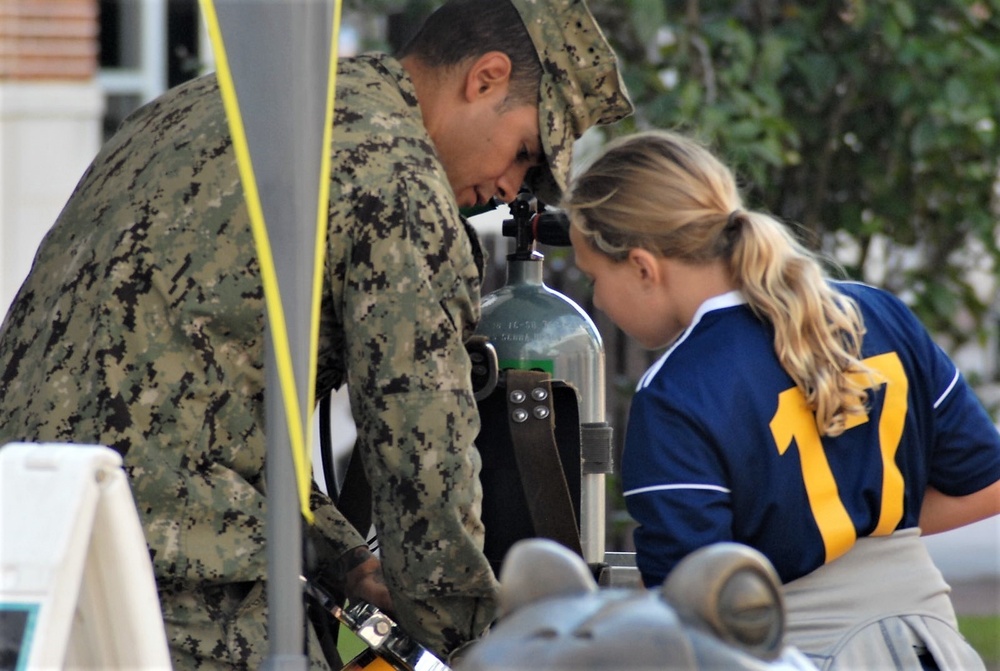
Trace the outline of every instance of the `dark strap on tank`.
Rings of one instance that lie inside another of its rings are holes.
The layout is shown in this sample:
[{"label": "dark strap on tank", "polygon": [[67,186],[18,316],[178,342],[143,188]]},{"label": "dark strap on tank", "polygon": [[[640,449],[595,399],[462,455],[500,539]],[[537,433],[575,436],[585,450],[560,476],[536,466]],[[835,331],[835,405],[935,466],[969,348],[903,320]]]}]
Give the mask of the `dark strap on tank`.
[{"label": "dark strap on tank", "polygon": [[367,538],[372,524],[371,501],[371,488],[363,468],[357,445],[352,451],[342,487],[338,486],[332,454],[333,444],[330,416],[332,392],[322,397],[320,404],[320,449],[325,481],[328,495],[341,513],[363,537]]},{"label": "dark strap on tank", "polygon": [[350,458],[342,489],[336,501],[337,508],[354,527],[363,538],[367,538],[372,524],[372,493],[370,484],[363,469],[362,460],[358,446],[355,446]]},{"label": "dark strap on tank", "polygon": [[320,399],[319,408],[319,432],[321,461],[327,493],[335,503],[339,495],[338,485],[332,451],[332,423],[330,419],[333,392],[329,392]]},{"label": "dark strap on tank", "polygon": [[551,377],[545,372],[510,369],[506,371],[507,417],[515,456],[533,526],[537,536],[555,540],[582,556],[582,548],[577,520],[568,485],[559,454],[554,429],[554,407]]}]

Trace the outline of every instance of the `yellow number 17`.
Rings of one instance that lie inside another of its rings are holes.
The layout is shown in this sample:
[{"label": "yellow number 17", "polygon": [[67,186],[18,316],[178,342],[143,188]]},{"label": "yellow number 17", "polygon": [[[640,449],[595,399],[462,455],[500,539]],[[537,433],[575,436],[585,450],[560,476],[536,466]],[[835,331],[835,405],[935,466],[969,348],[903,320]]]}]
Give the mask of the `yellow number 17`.
[{"label": "yellow number 17", "polygon": [[[849,550],[857,537],[857,531],[839,495],[837,484],[823,448],[813,412],[807,407],[803,393],[796,386],[780,393],[777,409],[769,425],[780,455],[784,455],[794,442],[798,449],[803,479],[809,504],[825,546],[827,563]],[[897,353],[891,352],[865,359],[864,363],[876,373],[876,383],[885,384],[885,399],[878,426],[879,444],[883,468],[881,509],[878,523],[871,535],[888,535],[895,529],[903,515],[904,485],[902,474],[896,464],[895,457],[902,434],[908,403],[908,380]],[[847,429],[869,422],[866,416],[849,419]]]}]

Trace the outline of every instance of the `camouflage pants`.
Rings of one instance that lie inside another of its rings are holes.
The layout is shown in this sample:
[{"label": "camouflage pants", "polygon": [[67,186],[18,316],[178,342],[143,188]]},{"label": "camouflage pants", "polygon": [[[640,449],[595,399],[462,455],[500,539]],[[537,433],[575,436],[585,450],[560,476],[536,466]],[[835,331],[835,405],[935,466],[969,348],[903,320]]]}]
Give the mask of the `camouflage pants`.
[{"label": "camouflage pants", "polygon": [[[161,606],[174,671],[225,671],[261,668],[268,654],[266,592],[265,582],[199,586],[195,588],[160,591]],[[315,633],[306,619],[308,641],[309,667],[311,671],[331,671]]]}]

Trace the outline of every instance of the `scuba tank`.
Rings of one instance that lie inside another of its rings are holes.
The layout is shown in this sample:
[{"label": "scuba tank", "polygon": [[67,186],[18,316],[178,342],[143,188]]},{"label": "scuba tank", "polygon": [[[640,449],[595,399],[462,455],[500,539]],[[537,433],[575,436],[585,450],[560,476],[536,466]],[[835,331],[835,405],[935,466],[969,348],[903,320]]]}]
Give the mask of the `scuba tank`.
[{"label": "scuba tank", "polygon": [[543,371],[575,390],[579,416],[579,466],[569,463],[564,455],[562,462],[571,492],[580,499],[573,502],[577,514],[583,558],[590,564],[599,564],[605,560],[605,474],[611,472],[611,428],[605,421],[605,359],[602,339],[593,321],[581,307],[562,294],[546,286],[543,280],[543,255],[535,250],[535,242],[555,246],[569,246],[569,222],[564,212],[541,208],[532,194],[522,191],[510,206],[512,218],[502,222],[502,235],[515,238],[514,251],[507,256],[507,283],[483,298],[481,319],[476,333],[486,337],[495,350],[499,369]]}]

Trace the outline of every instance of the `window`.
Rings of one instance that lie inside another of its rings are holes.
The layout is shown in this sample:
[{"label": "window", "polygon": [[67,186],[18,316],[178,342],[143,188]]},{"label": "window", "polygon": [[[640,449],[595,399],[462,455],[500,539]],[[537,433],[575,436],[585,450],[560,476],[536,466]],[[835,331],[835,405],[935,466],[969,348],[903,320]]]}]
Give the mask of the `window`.
[{"label": "window", "polygon": [[199,74],[201,70],[201,32],[197,0],[100,0],[100,68],[99,79],[106,94],[107,103],[103,127],[104,139],[110,137],[129,113],[165,90]]}]

